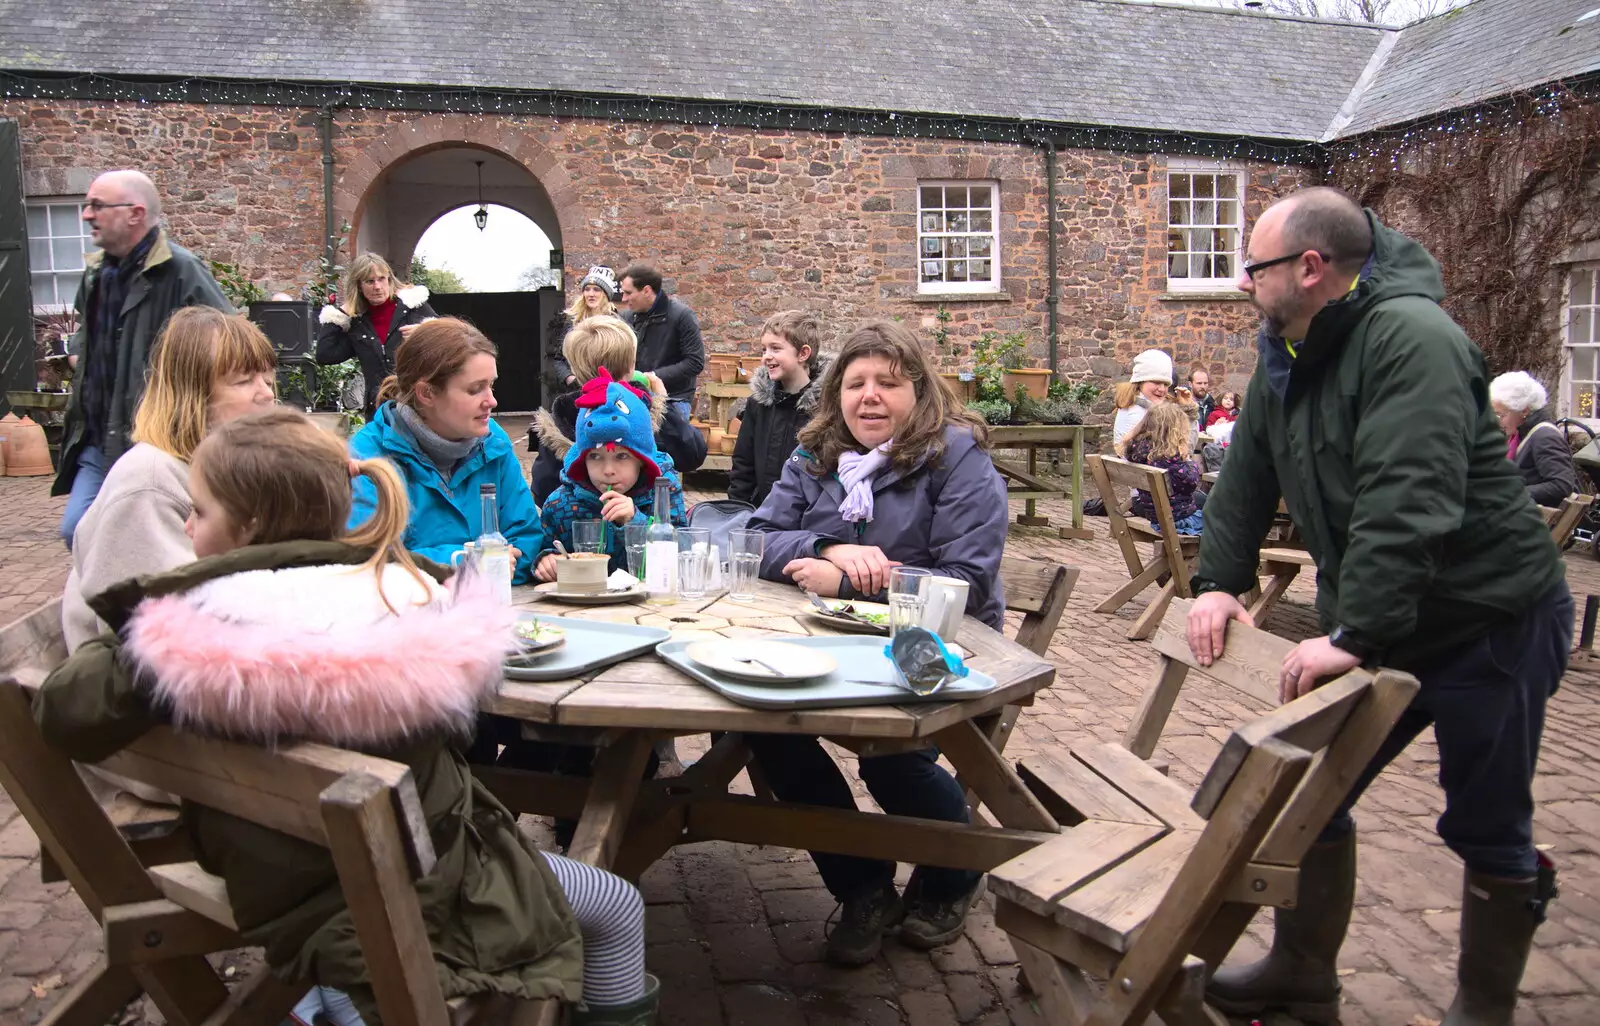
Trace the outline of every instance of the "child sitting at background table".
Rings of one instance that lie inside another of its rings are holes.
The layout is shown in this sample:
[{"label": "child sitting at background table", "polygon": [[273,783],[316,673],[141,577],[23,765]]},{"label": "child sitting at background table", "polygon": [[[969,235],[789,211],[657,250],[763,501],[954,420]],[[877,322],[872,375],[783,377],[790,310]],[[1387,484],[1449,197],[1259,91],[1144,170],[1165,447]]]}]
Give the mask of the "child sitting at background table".
[{"label": "child sitting at background table", "polygon": [[1229,391],[1223,393],[1219,400],[1218,406],[1208,417],[1205,425],[1208,430],[1215,425],[1222,422],[1232,422],[1236,420],[1239,413],[1239,395],[1235,392]]},{"label": "child sitting at background table", "polygon": [[[1193,456],[1190,436],[1191,424],[1188,414],[1176,404],[1164,403],[1152,408],[1124,440],[1120,448],[1123,457],[1129,461],[1161,469],[1166,473],[1169,501],[1177,530],[1183,535],[1199,535],[1203,527],[1203,511],[1198,508],[1195,495],[1200,479],[1200,473]],[[1154,504],[1149,494],[1137,489],[1132,492],[1131,512],[1134,516],[1143,517],[1158,525]]]},{"label": "child sitting at background table", "polygon": [[[573,522],[596,519],[604,521],[604,549],[611,557],[609,570],[626,569],[625,526],[652,523],[656,515],[652,490],[658,478],[665,477],[671,484],[671,507],[666,513],[675,527],[688,526],[680,481],[669,460],[655,446],[648,395],[640,388],[616,382],[603,367],[596,376],[586,383],[576,401],[578,413],[574,442],[563,461],[562,484],[549,495],[541,511],[541,524],[552,545],[558,540],[568,552],[574,552]],[[534,575],[541,581],[555,581],[558,556],[552,551],[540,556]]]}]

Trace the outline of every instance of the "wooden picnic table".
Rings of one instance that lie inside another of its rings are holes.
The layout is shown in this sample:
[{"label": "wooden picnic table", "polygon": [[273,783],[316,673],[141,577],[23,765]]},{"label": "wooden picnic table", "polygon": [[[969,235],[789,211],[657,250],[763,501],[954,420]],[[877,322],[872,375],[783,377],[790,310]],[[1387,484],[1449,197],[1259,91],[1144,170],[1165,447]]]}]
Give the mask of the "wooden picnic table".
[{"label": "wooden picnic table", "polygon": [[[1058,528],[1062,539],[1090,540],[1095,533],[1083,526],[1083,476],[1086,447],[1098,445],[1100,428],[1096,426],[1030,424],[994,426],[988,429],[988,436],[993,450],[1020,450],[1026,452],[1026,468],[1012,460],[993,459],[996,468],[1006,480],[1008,498],[1025,501],[1025,511],[1017,516],[1017,523],[1026,526],[1051,526],[1050,519],[1036,513],[1036,501],[1040,499],[1066,499],[1071,505],[1071,526]],[[1040,450],[1068,450],[1070,489],[1040,477],[1038,455]]]},{"label": "wooden picnic table", "polygon": [[[1004,760],[1001,751],[1018,710],[1055,679],[1054,666],[969,616],[958,639],[971,666],[992,675],[1000,685],[985,697],[961,701],[778,711],[750,708],[727,699],[649,653],[574,679],[542,684],[509,680],[488,708],[522,721],[525,735],[548,741],[599,745],[592,779],[489,767],[476,768],[481,779],[515,811],[579,820],[569,855],[634,878],[676,844],[716,839],[913,862],[937,856],[939,865],[985,871],[1055,835],[1060,826]],[[819,735],[868,757],[936,744],[969,790],[1000,823],[992,827],[976,815],[972,825],[798,805],[730,793],[729,786],[750,759],[742,732]],[[798,637],[841,633],[799,612],[805,596],[794,586],[758,581],[755,602],[741,604],[718,592],[694,601],[574,606],[538,596],[528,587],[513,590],[516,604],[550,615],[664,627],[677,639]],[[682,777],[648,781],[641,778],[652,744],[659,738],[727,731]]]}]

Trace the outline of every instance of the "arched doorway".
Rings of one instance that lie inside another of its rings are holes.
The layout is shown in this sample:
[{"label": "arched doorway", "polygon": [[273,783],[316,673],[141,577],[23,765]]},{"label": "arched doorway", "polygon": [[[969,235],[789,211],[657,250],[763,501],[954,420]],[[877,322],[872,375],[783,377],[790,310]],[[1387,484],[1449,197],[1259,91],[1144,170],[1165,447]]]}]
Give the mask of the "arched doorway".
[{"label": "arched doorway", "polygon": [[[400,276],[405,276],[424,232],[451,212],[491,205],[489,216],[527,218],[548,241],[551,254],[558,262],[562,244],[561,218],[541,182],[518,160],[502,152],[469,142],[444,142],[417,149],[400,157],[373,178],[357,208],[351,250],[383,253]],[[480,328],[499,348],[500,381],[497,390],[503,412],[531,411],[541,406],[541,370],[544,336],[561,304],[560,285],[529,292],[497,281],[488,284],[497,291],[477,290],[432,296],[431,305],[440,315],[462,317]],[[487,245],[488,237],[469,233],[460,246]],[[536,256],[532,251],[523,257],[507,254],[519,271]]]}]

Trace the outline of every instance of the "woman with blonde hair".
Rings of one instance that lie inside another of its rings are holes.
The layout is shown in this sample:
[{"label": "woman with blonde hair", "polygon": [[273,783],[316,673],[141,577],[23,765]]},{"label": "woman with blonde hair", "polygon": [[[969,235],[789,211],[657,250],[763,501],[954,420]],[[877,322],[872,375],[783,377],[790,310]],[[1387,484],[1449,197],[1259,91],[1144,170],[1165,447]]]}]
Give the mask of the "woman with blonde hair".
[{"label": "woman with blonde hair", "polygon": [[[643,901],[634,886],[603,870],[539,851],[517,830],[515,817],[476,780],[459,752],[480,705],[499,685],[501,662],[514,648],[514,611],[497,602],[480,578],[447,590],[448,568],[412,559],[403,544],[408,522],[406,486],[389,460],[367,457],[351,467],[344,446],[300,413],[282,408],[239,418],[210,435],[195,451],[188,477],[195,504],[187,527],[199,562],[117,588],[104,602],[122,630],[91,640],[50,676],[35,701],[35,714],[46,740],[77,760],[103,760],[157,724],[269,746],[303,739],[403,762],[413,775],[437,863],[417,887],[438,981],[446,996],[584,1001],[573,1023],[649,1023],[658,986],[644,971]],[[314,982],[290,1022],[377,1023],[370,973],[329,850],[195,805],[183,817],[199,863],[224,877],[246,943],[263,948],[269,967],[282,979]],[[355,531],[348,530],[352,473],[374,496],[372,515]]]},{"label": "woman with blonde hair", "polygon": [[[968,582],[967,613],[998,630],[1004,618],[998,567],[1006,538],[1007,504],[1004,486],[988,454],[985,428],[930,366],[920,343],[903,325],[882,320],[864,325],[846,340],[823,380],[815,414],[798,435],[799,447],[748,526],[767,532],[761,576],[826,596],[882,598],[892,566],[904,564]],[[839,922],[827,937],[826,956],[838,964],[863,965],[878,955],[882,934],[898,925],[902,941],[923,949],[948,943],[963,933],[966,914],[979,892],[981,874],[936,866],[937,854],[914,872],[903,896],[896,892],[892,862],[813,852],[813,859],[830,892],[842,906]],[[937,762],[936,750],[860,758],[859,775],[887,813],[965,823],[969,815],[962,787]],[[749,734],[745,737],[773,792],[783,801],[854,809],[854,795],[841,770],[813,736]]]},{"label": "woman with blonde hair", "polygon": [[612,267],[594,264],[580,281],[578,297],[551,323],[551,331],[547,332],[546,359],[552,371],[549,376],[552,396],[589,379],[575,374],[564,353],[564,342],[568,333],[587,318],[599,316],[617,316],[616,300],[620,291]]},{"label": "woman with blonde hair", "polygon": [[76,529],[62,608],[63,631],[69,649],[74,649],[105,629],[86,601],[125,579],[168,570],[195,558],[183,528],[191,506],[186,484],[190,456],[209,431],[246,413],[275,403],[276,352],[259,328],[243,317],[199,306],[182,308],[173,314],[154,345],[148,382],[134,417],[131,440],[135,443],[112,468],[99,495]]},{"label": "woman with blonde hair", "polygon": [[[1126,460],[1163,470],[1166,476],[1169,501],[1176,528],[1181,535],[1199,535],[1203,527],[1203,513],[1195,497],[1201,476],[1192,453],[1190,418],[1183,408],[1174,403],[1162,402],[1153,407],[1116,449]],[[1157,523],[1154,501],[1145,491],[1135,489],[1132,493],[1131,513]]]},{"label": "woman with blonde hair", "polygon": [[325,305],[319,316],[320,328],[314,360],[324,366],[357,359],[363,375],[364,414],[370,418],[377,402],[377,393],[385,377],[393,372],[395,351],[403,340],[423,322],[438,316],[428,304],[429,290],[421,285],[400,286],[385,259],[370,251],[357,256],[348,267],[342,288],[343,302],[339,306]]}]

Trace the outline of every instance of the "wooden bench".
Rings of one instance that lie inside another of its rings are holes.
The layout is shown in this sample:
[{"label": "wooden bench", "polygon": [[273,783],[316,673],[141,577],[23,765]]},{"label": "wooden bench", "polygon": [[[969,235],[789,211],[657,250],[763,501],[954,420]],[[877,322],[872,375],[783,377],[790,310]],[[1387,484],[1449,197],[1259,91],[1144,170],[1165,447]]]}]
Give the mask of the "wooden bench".
[{"label": "wooden bench", "polygon": [[[1176,529],[1163,470],[1113,457],[1090,455],[1088,461],[1107,514],[1112,536],[1121,551],[1132,580],[1096,607],[1096,612],[1113,613],[1164,576],[1168,578],[1128,634],[1129,639],[1145,639],[1156,629],[1173,597],[1189,598],[1190,559],[1198,553],[1199,536],[1180,536]],[[1155,522],[1124,516],[1115,497],[1115,486],[1137,489],[1149,494],[1157,515]],[[1155,553],[1148,563],[1139,558],[1139,541],[1151,541]]]},{"label": "wooden bench", "polygon": [[1540,511],[1551,531],[1552,537],[1558,549],[1564,551],[1570,542],[1576,529],[1595,497],[1591,495],[1576,493],[1567,497],[1558,508],[1540,507]]},{"label": "wooden bench", "polygon": [[[1292,907],[1297,895],[1297,865],[1410,701],[1418,685],[1409,675],[1384,670],[1348,674],[1235,730],[1192,795],[1158,772],[1134,752],[1115,744],[1074,745],[1065,755],[1030,758],[1022,766],[1025,779],[1064,827],[1063,834],[1005,863],[990,873],[998,926],[1008,933],[1050,1023],[1132,1026],[1154,1011],[1170,1026],[1225,1026],[1226,1020],[1203,1002],[1207,971],[1221,962],[1261,906]],[[1277,670],[1284,641],[1235,623],[1229,626],[1227,652],[1205,673],[1230,683],[1247,682],[1251,689]],[[1176,603],[1157,638],[1181,638],[1187,603]],[[1169,663],[1196,668],[1185,647],[1182,655],[1162,650]],[[1098,995],[1084,980],[1084,971],[1109,981]],[[1182,676],[1174,673],[1163,681],[1174,694]]]},{"label": "wooden bench", "polygon": [[[101,962],[61,997],[48,1023],[103,1023],[143,992],[174,1026],[276,1026],[313,981],[288,984],[265,969],[229,991],[203,956],[243,946],[223,881],[192,861],[164,862],[185,857],[180,847],[141,852],[157,864],[147,867],[90,792],[70,760],[47,745],[31,715],[30,695],[66,654],[60,631],[60,603],[56,601],[0,630],[0,781],[78,895],[103,926],[105,950]],[[330,849],[385,1026],[417,1026],[558,1023],[563,1010],[557,1002],[446,1002],[441,991],[413,881],[431,873],[436,858],[409,766],[309,742],[286,744],[276,750],[175,732],[160,726],[102,763],[116,773]]]}]

